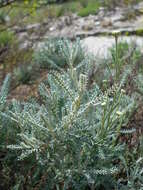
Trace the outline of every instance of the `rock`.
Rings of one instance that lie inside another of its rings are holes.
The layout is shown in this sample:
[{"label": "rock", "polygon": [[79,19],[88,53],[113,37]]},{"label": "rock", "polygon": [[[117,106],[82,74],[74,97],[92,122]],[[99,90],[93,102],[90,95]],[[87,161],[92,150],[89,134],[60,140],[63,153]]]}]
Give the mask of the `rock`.
[{"label": "rock", "polygon": [[102,27],[105,27],[112,26],[112,22],[111,19],[107,18],[105,18],[100,22],[102,23],[100,23]]},{"label": "rock", "polygon": [[134,9],[140,11],[138,12],[143,13],[143,2],[139,2],[138,4],[134,6]]},{"label": "rock", "polygon": [[10,18],[7,14],[7,16],[5,16],[5,22],[10,22]]},{"label": "rock", "polygon": [[26,32],[21,32],[23,33],[19,33],[18,38],[19,41],[23,41],[29,38],[28,33]]},{"label": "rock", "polygon": [[93,20],[86,23],[86,24],[82,26],[82,29],[86,31],[88,31],[93,30],[95,26],[95,22]]},{"label": "rock", "polygon": [[19,48],[20,50],[23,49],[27,49],[27,48],[32,46],[32,42],[28,41],[30,40],[25,40],[24,42],[19,44]]},{"label": "rock", "polygon": [[12,29],[15,33],[26,32],[26,28],[18,26],[14,26]]},{"label": "rock", "polygon": [[114,14],[110,17],[111,21],[115,23],[115,22],[119,21],[123,21],[124,19],[124,17],[121,12],[122,11],[118,12],[114,15]]},{"label": "rock", "polygon": [[52,32],[53,31],[57,28],[54,27],[50,27],[49,30],[50,31]]},{"label": "rock", "polygon": [[[98,57],[103,58],[110,58],[111,56],[109,49],[114,45],[115,45],[115,41],[114,37],[90,37],[86,38],[81,41],[84,46],[88,49],[88,51],[92,53]],[[124,37],[126,36],[118,38],[120,43],[120,41],[122,42],[126,42],[130,44],[135,43],[136,43],[138,47],[142,50],[143,48],[143,38],[141,37],[131,36],[133,37]]]},{"label": "rock", "polygon": [[40,23],[37,23],[33,24],[27,25],[25,29],[27,30],[31,30],[35,29],[35,30],[41,27],[41,24]]},{"label": "rock", "polygon": [[140,18],[141,16],[134,19],[130,21],[126,20],[125,19],[124,15],[127,11],[129,9],[125,8],[117,8],[113,11],[114,10],[106,12],[102,7],[97,15],[90,15],[86,17],[80,17],[74,14],[73,16],[68,16],[60,17],[59,19],[53,20],[49,24],[47,28],[51,28],[50,29],[49,33],[47,30],[46,35],[46,36],[53,37],[69,37],[73,39],[76,37],[85,37],[93,35],[102,35],[105,33],[109,33],[111,34],[113,30],[117,29],[125,33],[126,30],[128,34],[132,34],[142,26],[141,20]]},{"label": "rock", "polygon": [[[108,54],[106,50],[110,45],[112,46],[114,42],[114,39],[110,37],[98,37],[105,35],[112,36],[112,32],[116,29],[123,35],[135,35],[137,30],[139,35],[143,35],[143,15],[138,15],[131,20],[127,20],[126,16],[125,16],[128,11],[131,12],[133,8],[133,14],[137,10],[141,10],[143,6],[143,2],[132,7],[124,8],[119,7],[113,10],[109,11],[105,10],[102,6],[99,10],[98,14],[94,15],[90,15],[86,17],[80,17],[76,14],[50,19],[44,19],[43,23],[30,24],[25,27],[21,27],[17,26],[12,29],[17,34],[20,41],[25,41],[24,43],[22,42],[20,47],[25,48],[30,45],[34,42],[33,47],[36,47],[38,43],[47,39],[51,37],[62,38],[69,38],[73,40],[77,37],[80,37],[81,39],[85,38],[85,45],[87,42],[87,47],[88,47],[97,53],[97,50],[104,53],[103,47],[105,47],[105,56]],[[95,37],[91,39],[86,37],[90,37]],[[142,37],[140,40],[142,41]]]},{"label": "rock", "polygon": [[64,24],[68,26],[72,25],[72,17],[68,16],[64,16],[63,19]]},{"label": "rock", "polygon": [[107,37],[88,37],[84,39],[83,38],[82,42],[84,46],[88,49],[88,51],[92,53],[98,57],[106,58],[110,56],[109,51],[109,47],[110,49],[113,45],[115,40],[113,39],[115,38]]},{"label": "rock", "polygon": [[105,15],[105,10],[102,6],[99,10],[98,15],[99,18],[103,18]]}]

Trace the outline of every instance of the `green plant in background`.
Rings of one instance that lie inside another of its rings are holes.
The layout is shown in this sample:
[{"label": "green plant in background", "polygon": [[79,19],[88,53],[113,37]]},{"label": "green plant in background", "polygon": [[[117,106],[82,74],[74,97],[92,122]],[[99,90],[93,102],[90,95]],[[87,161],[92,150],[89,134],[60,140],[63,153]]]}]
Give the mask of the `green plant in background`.
[{"label": "green plant in background", "polygon": [[112,58],[114,67],[115,67],[115,74],[116,72],[115,76],[117,81],[119,78],[120,73],[121,71],[121,67],[124,65],[121,65],[125,62],[122,61],[123,56],[126,55],[128,50],[129,50],[129,46],[128,43],[124,42],[125,43],[118,43],[119,34],[118,32],[114,32],[113,35],[115,38],[115,47],[112,48],[111,51]]},{"label": "green plant in background", "polygon": [[[73,61],[73,65],[76,65],[80,63],[84,60],[85,56],[85,53],[83,48],[81,47],[80,40],[78,40],[73,43],[70,42],[72,41],[66,40],[51,39],[42,45],[42,46],[34,55],[34,61],[42,68],[58,68],[67,67],[68,65],[68,61],[69,63],[71,58]],[[72,52],[71,54],[69,53]],[[73,57],[70,57],[71,56]]]},{"label": "green plant in background", "polygon": [[0,33],[0,48],[2,48],[6,46],[11,45],[15,38],[13,33],[9,31],[4,31]]},{"label": "green plant in background", "polygon": [[118,52],[119,54],[118,49],[118,34],[115,34],[115,61],[116,75],[116,79],[118,79],[120,72],[120,66],[119,63],[120,65],[119,61],[119,57]]},{"label": "green plant in background", "polygon": [[[141,63],[142,61],[141,54],[142,56],[140,49],[136,47],[136,45],[137,44],[133,43],[129,45],[126,41],[118,41],[118,39],[115,40],[115,45],[110,49],[109,50],[111,53],[111,57],[110,57],[106,59],[98,59],[95,57],[93,58],[93,62],[92,66],[90,63],[90,67],[89,76],[90,80],[95,81],[101,88],[105,89],[109,87],[111,85],[118,81],[121,81],[124,76],[125,74],[125,76],[129,75],[133,77],[137,76],[137,73],[141,73],[143,72],[143,68]],[[127,80],[124,82],[126,83],[129,81]],[[96,61],[99,64],[95,64]]]},{"label": "green plant in background", "polygon": [[6,13],[5,12],[1,10],[0,13],[0,24],[5,24],[6,18]]},{"label": "green plant in background", "polygon": [[[129,43],[125,41],[122,42],[121,40],[120,43],[118,39],[119,37],[117,33],[117,37],[115,33],[115,46],[113,46],[110,50],[112,58],[111,59],[111,63],[105,65],[108,65],[109,70],[111,70],[110,72],[114,73],[113,71],[115,70],[115,74],[112,75],[115,75],[116,80],[118,80],[120,79],[120,75],[123,73],[125,68],[127,67],[131,69],[132,67],[132,69],[136,67],[137,67],[138,63],[141,58],[141,52],[139,48],[137,48],[135,42],[134,42],[129,45]],[[139,71],[137,72],[142,72],[142,68],[141,64],[135,69]]]},{"label": "green plant in background", "polygon": [[[84,7],[82,8],[86,8],[88,5],[89,1],[79,0],[81,5]],[[93,1],[92,2],[93,4]]]},{"label": "green plant in background", "polygon": [[78,13],[78,15],[84,17],[89,15],[92,14],[94,15],[97,14],[98,11],[100,6],[101,6],[99,1],[94,2],[96,1],[94,1],[90,1],[92,2],[88,2],[87,5],[87,7],[85,3],[85,8],[81,9]]},{"label": "green plant in background", "polygon": [[14,76],[16,81],[23,84],[28,84],[30,81],[32,77],[33,69],[32,65],[26,66],[28,65],[21,65],[23,66],[19,66],[19,67],[14,69]]},{"label": "green plant in background", "polygon": [[138,75],[135,80],[137,88],[138,88],[139,92],[143,95],[143,84],[142,80],[143,82],[143,78],[142,74],[138,74]]},{"label": "green plant in background", "polygon": [[6,69],[7,65],[5,62],[5,60],[6,58],[5,59],[2,57],[6,57],[6,54],[5,56],[6,52],[8,55],[9,50],[11,49],[13,44],[15,40],[15,38],[14,34],[10,31],[2,31],[4,32],[0,32],[0,49],[1,55],[0,53],[1,59],[1,64],[3,64],[3,76],[5,76]]},{"label": "green plant in background", "polygon": [[[123,57],[128,53],[129,49],[129,44],[126,42],[117,42],[116,47],[114,46],[111,50],[112,58],[115,59],[116,59],[116,55],[118,59],[124,58]],[[116,52],[117,50],[118,52]],[[117,55],[115,54],[117,53]]]}]

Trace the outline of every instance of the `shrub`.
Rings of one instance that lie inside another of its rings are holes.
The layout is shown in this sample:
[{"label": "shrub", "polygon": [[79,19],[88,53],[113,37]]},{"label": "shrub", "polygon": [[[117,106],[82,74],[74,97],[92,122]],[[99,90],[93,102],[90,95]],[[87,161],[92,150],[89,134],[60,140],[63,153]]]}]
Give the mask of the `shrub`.
[{"label": "shrub", "polygon": [[[37,103],[21,103],[13,102],[13,111],[9,112],[11,120],[15,121],[15,124],[20,130],[17,137],[17,144],[9,145],[8,149],[17,151],[19,162],[29,159],[32,161],[32,165],[37,165],[34,169],[35,176],[31,174],[30,179],[27,183],[27,188],[31,188],[44,189],[42,188],[53,189],[55,188],[60,189],[84,189],[88,187],[92,189],[97,188],[111,189],[116,185],[115,177],[120,170],[119,164],[120,158],[124,151],[124,144],[118,143],[118,139],[122,125],[128,123],[128,118],[134,106],[134,102],[129,98],[123,94],[120,88],[115,86],[104,93],[101,92],[97,85],[94,85],[88,92],[86,87],[88,78],[86,74],[87,66],[83,64],[82,68],[79,72],[77,67],[73,67],[74,58],[71,51],[68,58],[71,58],[68,64],[69,68],[67,72],[62,71],[58,72],[55,71],[49,74],[47,83],[40,85],[39,91],[41,98],[41,106]],[[23,188],[23,183],[21,180],[19,187]]]},{"label": "shrub", "polygon": [[[2,161],[2,184],[1,182],[2,189],[6,186],[7,189],[60,189],[70,189],[74,190],[79,189],[131,189],[135,188],[141,189],[142,185],[142,166],[141,162],[142,156],[142,150],[141,146],[137,155],[137,149],[134,149],[133,157],[130,156],[128,146],[119,139],[125,135],[132,133],[133,129],[129,130],[126,127],[135,107],[134,98],[127,96],[122,88],[126,77],[122,79],[120,84],[115,84],[102,91],[97,84],[92,83],[89,88],[88,84],[90,67],[92,62],[87,55],[83,57],[81,62],[75,62],[77,48],[71,48],[71,42],[68,43],[64,41],[60,47],[68,47],[59,50],[63,57],[67,66],[67,70],[58,67],[57,71],[53,70],[48,73],[48,80],[43,83],[39,86],[39,97],[37,101],[32,99],[27,102],[19,102],[15,100],[8,105],[6,103],[6,96],[8,92],[9,77],[5,80],[4,85],[1,91],[0,106],[1,131],[0,135],[1,139],[0,153],[4,153],[4,157]],[[135,160],[138,160],[136,164]]]},{"label": "shrub", "polygon": [[5,24],[6,20],[6,13],[4,11],[0,11],[0,22],[1,24]]},{"label": "shrub", "polygon": [[[3,189],[9,189],[9,183],[13,182],[9,179],[11,179],[11,169],[13,168],[14,164],[14,162],[12,166],[13,156],[13,154],[11,154],[11,151],[7,151],[7,145],[13,143],[17,142],[14,139],[16,138],[15,134],[16,136],[15,130],[12,124],[10,123],[12,123],[9,119],[2,116],[2,113],[7,115],[10,110],[9,106],[7,104],[7,98],[9,90],[10,82],[10,76],[8,73],[7,77],[6,77],[0,92],[0,172],[1,176],[0,183],[0,188]],[[9,164],[10,162],[10,166],[9,168]]]},{"label": "shrub", "polygon": [[[118,57],[121,58],[123,58],[126,54],[127,56],[127,54],[129,50],[129,44],[126,42],[121,42],[119,43],[118,44]],[[116,49],[115,51],[115,46],[114,46],[110,49],[113,59],[115,59]]]},{"label": "shrub", "polygon": [[89,1],[80,0],[80,3],[85,9],[88,5]]},{"label": "shrub", "polygon": [[[42,68],[52,68],[64,67],[68,66],[68,61],[69,63],[71,58],[73,62],[73,65],[76,65],[83,61],[85,54],[84,50],[81,46],[80,42],[78,39],[76,42],[72,43],[68,40],[64,40],[53,39],[49,40],[48,40],[35,54],[34,57],[35,62]],[[70,53],[71,51],[71,55]]]},{"label": "shrub", "polygon": [[14,34],[12,32],[8,31],[3,31],[5,32],[1,32],[0,35],[0,48],[1,48],[5,46],[10,45],[14,40]]},{"label": "shrub", "polygon": [[30,82],[30,80],[32,77],[33,70],[32,65],[26,66],[27,65],[24,65],[20,66],[14,69],[14,76],[16,81],[23,84],[26,84]]},{"label": "shrub", "polygon": [[93,15],[97,14],[98,10],[100,6],[100,3],[99,2],[95,2],[93,3],[88,3],[87,7],[84,8],[79,11],[78,15],[83,17],[87,16],[91,14]]}]

